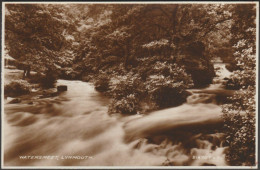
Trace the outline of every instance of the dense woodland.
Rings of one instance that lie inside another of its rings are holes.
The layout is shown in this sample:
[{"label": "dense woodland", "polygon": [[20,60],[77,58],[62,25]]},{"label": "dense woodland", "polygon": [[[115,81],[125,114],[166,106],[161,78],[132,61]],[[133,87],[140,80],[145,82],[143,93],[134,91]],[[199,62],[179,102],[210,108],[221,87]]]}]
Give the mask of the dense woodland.
[{"label": "dense woodland", "polygon": [[[6,53],[16,59],[22,69],[29,66],[31,70],[37,72],[37,79],[47,88],[52,86],[56,79],[82,80],[93,83],[96,89],[112,99],[109,108],[109,113],[119,113],[126,114],[147,113],[153,110],[182,105],[189,94],[185,89],[196,88],[203,88],[212,83],[215,73],[212,61],[218,57],[225,63],[228,70],[232,72],[232,76],[228,81],[226,88],[240,91],[229,100],[233,101],[223,105],[223,117],[226,123],[226,140],[229,146],[229,152],[226,157],[234,165],[255,165],[255,132],[256,58],[256,6],[252,4],[166,4],[162,5],[156,4],[83,4],[6,4],[5,19],[5,47]],[[28,77],[29,82],[33,80]],[[245,116],[240,114],[246,112]]]}]

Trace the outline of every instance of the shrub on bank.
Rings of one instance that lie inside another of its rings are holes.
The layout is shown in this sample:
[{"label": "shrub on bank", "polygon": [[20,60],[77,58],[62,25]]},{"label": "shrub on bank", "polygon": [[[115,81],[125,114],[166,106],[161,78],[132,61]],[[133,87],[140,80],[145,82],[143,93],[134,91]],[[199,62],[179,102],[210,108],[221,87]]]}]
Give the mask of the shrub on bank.
[{"label": "shrub on bank", "polygon": [[95,89],[100,92],[107,92],[109,89],[109,79],[108,75],[102,74],[100,75],[99,75],[97,80],[95,81],[94,86],[95,84]]},{"label": "shrub on bank", "polygon": [[120,99],[114,99],[111,104],[109,108],[109,112],[112,113],[130,114],[136,114],[137,112],[137,108],[138,102],[136,96],[133,94],[129,94],[131,95],[127,95],[127,96]]},{"label": "shrub on bank", "polygon": [[27,81],[23,80],[16,80],[4,86],[4,95],[7,96],[13,97],[26,94],[30,93],[30,85]]},{"label": "shrub on bank", "polygon": [[111,86],[111,93],[114,99],[120,99],[126,96],[133,94],[137,97],[138,97],[140,87],[141,83],[138,79],[139,79],[136,74],[133,74],[133,72],[129,72],[129,73],[123,76],[115,76],[114,79],[115,83],[112,83]]},{"label": "shrub on bank", "polygon": [[162,108],[179,105],[186,101],[186,98],[188,94],[184,90],[193,86],[193,82],[190,75],[188,75],[183,67],[180,67],[175,64],[166,64],[166,62],[156,62],[153,68],[155,69],[154,73],[148,77],[145,83],[146,88],[151,99],[157,103],[158,107]]},{"label": "shrub on bank", "polygon": [[[151,111],[151,108],[157,109],[180,105],[185,102],[188,95],[190,95],[184,90],[193,86],[191,76],[186,73],[184,68],[177,66],[177,64],[170,64],[165,62],[157,61],[152,64],[147,71],[139,70],[140,72],[136,73],[136,71],[129,71],[127,74],[119,76],[114,76],[109,92],[112,96],[113,100],[110,106],[110,112],[127,113],[133,114],[139,112],[145,112],[149,110]],[[141,78],[143,74],[147,74],[145,79]],[[105,84],[109,86],[108,82]]]},{"label": "shrub on bank", "polygon": [[39,84],[41,87],[46,88],[50,88],[54,87],[55,83],[57,79],[57,76],[52,72],[51,72],[44,74],[38,73],[30,76],[30,78],[25,79],[30,83],[35,84]]},{"label": "shrub on bank", "polygon": [[38,74],[33,74],[30,76],[31,77],[27,79],[28,82],[34,84],[40,84],[41,83],[44,76],[43,74],[37,73]]},{"label": "shrub on bank", "polygon": [[231,99],[232,101],[236,101],[235,103],[223,105],[223,114],[224,126],[226,134],[225,141],[228,147],[226,155],[227,161],[232,165],[241,166],[251,166],[255,165],[255,139],[256,129],[255,124],[256,126],[255,109],[255,101],[253,95],[254,91],[250,89],[245,91],[242,93],[236,93]]},{"label": "shrub on bank", "polygon": [[110,88],[111,88],[110,93],[113,99],[112,103],[111,103],[109,111],[110,113],[114,112],[126,114],[134,114],[138,112],[139,108],[139,103],[142,99],[142,93],[143,95],[142,86],[142,82],[140,82],[140,78],[135,74],[132,72],[128,72],[126,75],[122,76],[117,76],[113,77],[113,83],[111,83]]},{"label": "shrub on bank", "polygon": [[241,87],[239,80],[234,77],[230,77],[232,78],[228,79],[225,85],[226,89],[235,90],[239,90]]},{"label": "shrub on bank", "polygon": [[49,68],[48,71],[47,69],[45,75],[41,78],[40,85],[44,88],[50,88],[54,87],[55,84],[57,79],[57,74],[56,76],[55,71]]},{"label": "shrub on bank", "polygon": [[58,76],[63,79],[70,80],[81,79],[82,74],[81,71],[78,71],[78,67],[76,71],[71,68],[66,67],[64,68],[63,68],[59,70],[57,70],[58,72]]},{"label": "shrub on bank", "polygon": [[[251,39],[241,39],[233,46],[236,51],[234,54],[236,60],[237,66],[239,66],[240,70],[233,71],[231,77],[232,82],[234,82],[239,89],[230,99],[231,103],[223,105],[222,108],[224,123],[225,131],[226,135],[225,140],[228,147],[226,154],[227,159],[232,166],[254,166],[257,164],[256,155],[256,114],[258,114],[256,111],[256,64],[255,41]],[[249,42],[255,42],[252,44]]]}]

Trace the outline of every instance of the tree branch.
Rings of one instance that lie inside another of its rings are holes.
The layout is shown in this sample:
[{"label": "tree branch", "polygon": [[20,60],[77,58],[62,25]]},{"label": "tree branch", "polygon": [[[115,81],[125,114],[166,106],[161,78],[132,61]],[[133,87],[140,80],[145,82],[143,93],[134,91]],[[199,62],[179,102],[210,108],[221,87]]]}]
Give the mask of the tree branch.
[{"label": "tree branch", "polygon": [[219,28],[216,27],[216,25],[224,22],[228,20],[232,19],[232,17],[230,17],[222,19],[211,25],[211,26],[203,35],[199,37],[200,38],[198,39],[203,38],[208,34],[214,30]]}]

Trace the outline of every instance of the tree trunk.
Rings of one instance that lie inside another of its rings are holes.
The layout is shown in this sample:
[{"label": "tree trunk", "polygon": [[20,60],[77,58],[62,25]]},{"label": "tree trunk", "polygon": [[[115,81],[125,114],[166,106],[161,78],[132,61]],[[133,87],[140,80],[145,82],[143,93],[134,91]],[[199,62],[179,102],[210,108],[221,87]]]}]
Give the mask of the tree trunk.
[{"label": "tree trunk", "polygon": [[24,69],[23,75],[23,79],[25,79],[26,75],[26,68],[24,66],[23,71]]},{"label": "tree trunk", "polygon": [[123,49],[124,47],[124,56],[125,60],[124,65],[126,70],[128,68],[129,60],[128,49],[128,45],[124,45]]},{"label": "tree trunk", "polygon": [[27,69],[27,75],[26,75],[29,79],[31,75],[30,73],[31,69],[30,64]]}]

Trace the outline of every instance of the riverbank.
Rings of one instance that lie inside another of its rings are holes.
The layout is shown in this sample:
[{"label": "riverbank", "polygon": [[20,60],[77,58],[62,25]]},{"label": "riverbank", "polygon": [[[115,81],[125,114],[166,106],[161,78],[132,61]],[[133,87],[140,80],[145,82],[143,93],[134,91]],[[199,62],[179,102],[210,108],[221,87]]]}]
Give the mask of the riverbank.
[{"label": "riverbank", "polygon": [[[18,95],[20,94],[18,94],[10,97],[8,94],[4,94],[5,103],[17,103],[33,105],[34,102],[38,99],[44,98],[57,96],[58,95],[56,87],[45,89],[44,89],[37,83],[32,83],[31,84],[30,79],[26,78],[24,81],[23,76],[23,70],[15,69],[9,69],[5,68],[4,71],[4,84],[5,86],[9,84],[14,81],[20,81],[21,83],[25,82],[28,87],[28,91],[29,90],[27,94]],[[37,73],[32,71],[31,74],[31,76],[36,76]]]}]

